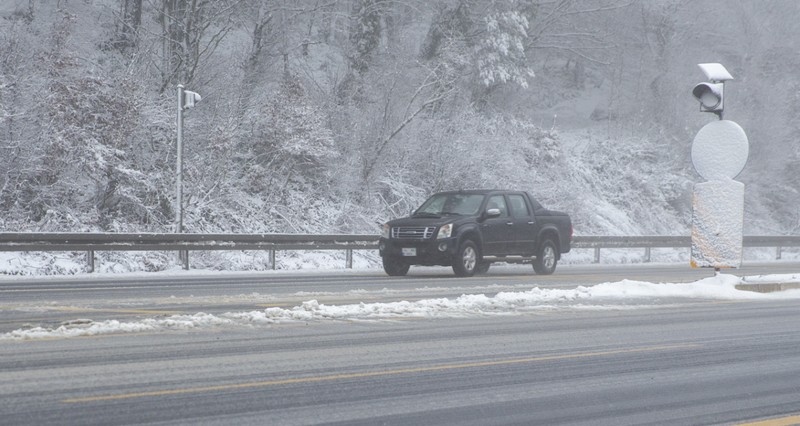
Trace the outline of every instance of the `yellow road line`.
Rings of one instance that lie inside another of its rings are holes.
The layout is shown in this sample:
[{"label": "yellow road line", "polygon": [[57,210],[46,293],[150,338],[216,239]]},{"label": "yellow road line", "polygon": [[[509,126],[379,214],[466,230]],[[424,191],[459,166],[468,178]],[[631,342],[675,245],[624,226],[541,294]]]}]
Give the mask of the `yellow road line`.
[{"label": "yellow road line", "polygon": [[701,346],[697,344],[680,344],[676,345],[655,346],[603,351],[544,356],[527,358],[477,362],[457,364],[447,364],[435,366],[376,371],[359,373],[336,374],[332,375],[253,382],[189,388],[119,394],[65,399],[62,403],[84,403],[150,397],[176,395],[231,390],[298,384],[326,382],[341,380],[390,376],[464,369],[540,362],[547,361],[575,359],[625,354],[696,348]]},{"label": "yellow road line", "polygon": [[766,420],[748,423],[743,423],[736,426],[785,426],[800,425],[800,415],[790,416],[781,418],[777,418]]}]

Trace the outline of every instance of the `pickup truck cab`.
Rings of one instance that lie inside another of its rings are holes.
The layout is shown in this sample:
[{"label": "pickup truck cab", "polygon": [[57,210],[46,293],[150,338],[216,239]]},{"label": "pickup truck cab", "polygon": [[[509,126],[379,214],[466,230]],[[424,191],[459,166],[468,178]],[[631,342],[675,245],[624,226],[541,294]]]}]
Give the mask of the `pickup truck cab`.
[{"label": "pickup truck cab", "polygon": [[431,265],[451,266],[457,276],[464,277],[486,272],[492,262],[531,263],[537,274],[552,274],[562,253],[569,253],[572,236],[571,218],[565,213],[547,210],[526,192],[497,190],[443,191],[433,195],[408,217],[390,221],[384,225],[379,243],[379,252],[382,258],[385,272],[392,276],[401,276],[407,273],[411,265]]}]

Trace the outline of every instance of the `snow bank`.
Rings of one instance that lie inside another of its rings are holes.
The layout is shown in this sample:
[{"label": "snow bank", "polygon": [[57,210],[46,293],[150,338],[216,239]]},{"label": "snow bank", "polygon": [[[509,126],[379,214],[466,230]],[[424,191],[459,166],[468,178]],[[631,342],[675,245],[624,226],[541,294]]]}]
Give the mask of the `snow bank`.
[{"label": "snow bank", "polygon": [[121,322],[117,320],[109,320],[97,322],[85,320],[62,325],[56,328],[37,327],[26,329],[19,329],[0,335],[0,340],[27,340],[58,337],[62,338],[111,334],[147,332],[170,330],[184,330],[208,327],[238,325],[235,321],[205,313],[199,313],[192,315],[175,315],[165,318],[147,318],[131,322]]},{"label": "snow bank", "polygon": [[[482,294],[466,294],[454,299],[441,298],[383,303],[364,303],[344,305],[324,305],[313,299],[291,308],[270,308],[258,311],[225,313],[218,315],[199,313],[192,315],[176,315],[160,318],[147,318],[130,322],[81,320],[54,328],[38,327],[16,330],[0,335],[0,340],[25,340],[57,337],[61,338],[107,334],[199,329],[214,327],[248,327],[298,322],[390,320],[404,318],[457,318],[498,315],[517,315],[546,310],[595,310],[656,308],[681,300],[755,300],[800,299],[800,289],[766,294],[737,290],[736,285],[744,281],[737,276],[722,274],[691,283],[654,283],[626,280],[570,289],[549,289],[536,287],[528,291],[516,292],[500,292],[493,296]],[[746,282],[754,282],[781,279],[787,282],[797,282],[800,277],[792,275],[747,278]]]}]

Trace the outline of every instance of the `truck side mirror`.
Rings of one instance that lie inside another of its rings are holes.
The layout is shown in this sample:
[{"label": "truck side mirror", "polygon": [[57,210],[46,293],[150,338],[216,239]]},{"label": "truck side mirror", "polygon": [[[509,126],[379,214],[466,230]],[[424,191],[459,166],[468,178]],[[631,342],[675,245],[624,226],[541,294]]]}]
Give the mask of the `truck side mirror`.
[{"label": "truck side mirror", "polygon": [[501,215],[501,213],[500,209],[495,208],[491,208],[486,210],[486,216],[490,218],[495,217],[497,217]]}]

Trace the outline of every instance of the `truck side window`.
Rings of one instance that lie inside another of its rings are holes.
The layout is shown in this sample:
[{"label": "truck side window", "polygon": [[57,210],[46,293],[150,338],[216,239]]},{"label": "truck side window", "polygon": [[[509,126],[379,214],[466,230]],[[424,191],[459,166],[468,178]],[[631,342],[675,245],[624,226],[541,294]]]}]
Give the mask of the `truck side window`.
[{"label": "truck side window", "polygon": [[513,217],[529,217],[530,213],[527,204],[524,199],[522,195],[509,195],[509,202],[511,206],[511,212]]},{"label": "truck side window", "polygon": [[487,210],[495,208],[499,209],[501,213],[500,217],[508,217],[508,209],[503,195],[495,195],[490,197],[487,206]]}]

